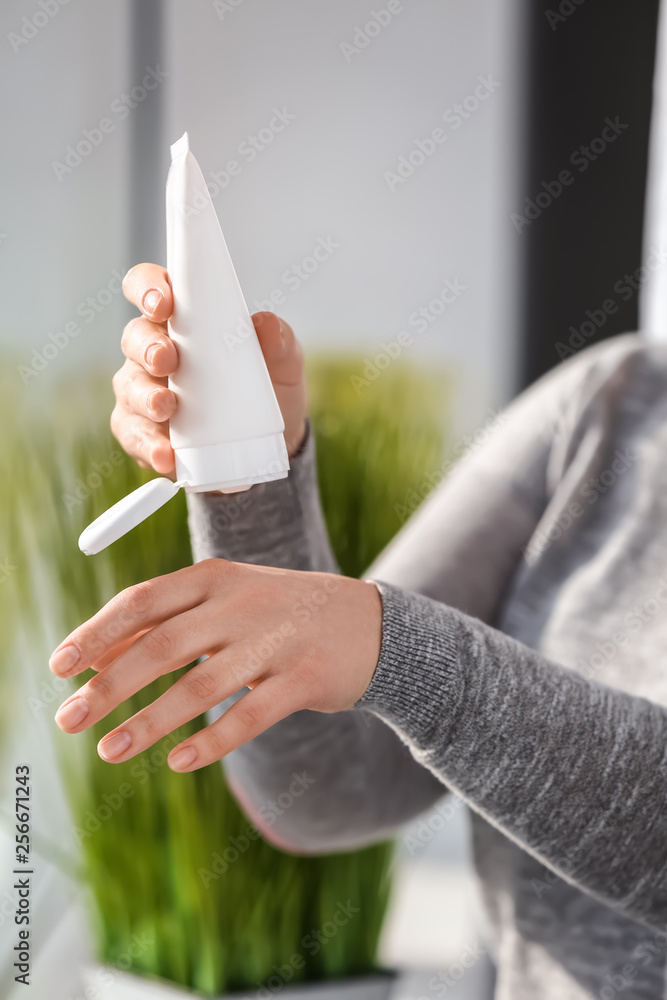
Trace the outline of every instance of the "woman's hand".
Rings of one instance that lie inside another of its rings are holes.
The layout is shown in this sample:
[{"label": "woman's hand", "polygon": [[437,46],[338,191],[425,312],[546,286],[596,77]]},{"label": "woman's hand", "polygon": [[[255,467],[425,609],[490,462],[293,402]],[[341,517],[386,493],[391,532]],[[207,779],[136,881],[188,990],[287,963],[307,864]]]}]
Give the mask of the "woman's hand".
[{"label": "woman's hand", "polygon": [[158,740],[246,686],[251,689],[218,720],[172,750],[167,761],[174,771],[191,771],[217,760],[290,714],[305,709],[329,713],[348,709],[363,695],[371,681],[381,650],[381,598],[374,584],[331,574],[274,569],[211,559],[122,591],[91,619],[72,632],[51,655],[50,668],[57,676],[73,676],[90,667],[98,672],[60,707],[55,718],[61,729],[72,734],[88,728],[157,677],[184,666],[205,654],[208,658],[192,667],[168,691],[99,741],[98,750],[102,759],[120,763],[147,749]]},{"label": "woman's hand", "polygon": [[[169,440],[169,420],[176,408],[177,398],[167,385],[167,379],[178,367],[178,349],[168,336],[167,321],[173,311],[173,297],[166,269],[144,262],[132,268],[123,279],[123,290],[126,298],[140,309],[142,315],[129,322],[122,335],[121,347],[127,359],[112,381],[117,402],[111,416],[111,429],[121,446],[144,467],[151,467],[160,474],[169,475],[175,470],[174,453]],[[299,448],[305,434],[306,398],[302,350],[289,325],[270,312],[258,312],[252,318],[285,423],[285,438],[288,452],[291,457]]]}]

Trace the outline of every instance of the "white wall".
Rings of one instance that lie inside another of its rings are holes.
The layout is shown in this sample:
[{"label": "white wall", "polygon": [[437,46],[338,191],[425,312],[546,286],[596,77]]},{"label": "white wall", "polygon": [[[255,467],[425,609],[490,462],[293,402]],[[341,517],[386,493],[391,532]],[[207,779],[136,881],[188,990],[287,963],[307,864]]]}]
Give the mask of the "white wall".
[{"label": "white wall", "polygon": [[[119,336],[128,312],[118,293],[106,294],[113,273],[130,267],[131,140],[140,116],[154,126],[164,102],[162,167],[143,197],[154,200],[161,219],[169,144],[186,128],[206,176],[236,159],[240,171],[214,199],[249,303],[266,298],[276,288],[286,295],[279,308],[309,348],[353,349],[371,357],[403,328],[415,333],[415,344],[403,355],[443,365],[457,372],[457,428],[469,429],[514,391],[518,286],[517,236],[508,218],[517,205],[522,83],[518,0],[407,0],[362,51],[345,56],[341,46],[388,4],[340,0],[336,4],[259,0],[165,2],[164,83],[126,117],[116,102],[140,83],[131,59],[129,2],[68,0],[44,25],[37,0],[7,0],[0,8],[0,91],[3,96],[3,190],[0,202],[0,348],[13,350],[30,374],[14,372],[28,399],[46,407],[42,390],[66,373],[86,372],[97,362],[120,362]],[[448,137],[404,183],[391,190],[384,175],[437,127]],[[467,287],[423,333],[410,326],[409,315],[436,297],[447,279]],[[72,170],[58,179],[53,166],[106,117],[113,128]],[[475,93],[480,76],[500,84],[457,129],[442,114]],[[275,107],[295,116],[251,162],[241,143],[276,122]],[[289,271],[329,237],[339,245],[298,288]],[[85,302],[90,296],[98,313],[88,323]],[[163,247],[164,233],[156,230],[146,241]],[[78,334],[62,336],[67,323],[76,324]],[[46,356],[46,368],[37,370],[35,356]],[[10,36],[31,33],[25,44]]]},{"label": "white wall", "polygon": [[[112,270],[127,267],[128,123],[110,107],[133,84],[128,73],[128,4],[123,0],[110,5],[98,0],[70,0],[41,26],[46,15],[36,2],[7,1],[0,8],[0,91],[3,95],[2,118],[3,158],[0,209],[0,346],[14,348],[20,361],[30,365],[32,348],[40,350],[50,343],[47,369],[27,378],[26,391],[38,400],[41,387],[72,365],[83,365],[103,353],[116,355],[122,311],[118,293],[107,303],[106,287],[112,279]],[[69,173],[57,177],[52,163],[64,161],[67,145],[75,145],[106,116],[115,128]],[[54,346],[47,334],[62,334],[67,323],[76,323],[80,332]],[[86,298],[95,299],[94,320],[86,319]],[[26,41],[17,41],[20,32],[35,35]],[[38,29],[29,23],[35,17]]]},{"label": "white wall", "polygon": [[[457,371],[462,424],[477,424],[488,407],[506,400],[514,388],[517,241],[509,219],[517,186],[521,80],[517,0],[407,0],[363,50],[342,52],[383,3],[236,0],[165,2],[164,83],[124,119],[111,106],[136,84],[130,58],[129,3],[71,0],[36,30],[24,20],[41,22],[39,6],[11,0],[1,7],[4,185],[0,209],[0,344],[12,346],[29,366],[55,335],[45,371],[24,377],[33,397],[51,378],[98,360],[116,362],[121,328],[128,315],[119,295],[106,293],[113,272],[129,266],[130,140],[139,115],[152,124],[164,100],[163,154],[153,190],[144,192],[161,217],[169,144],[187,127],[206,176],[236,159],[240,172],[214,199],[250,303],[281,289],[286,299],[277,307],[308,345],[359,349],[370,357],[403,328],[416,335],[408,356],[440,360]],[[392,192],[384,175],[439,126],[448,139]],[[57,179],[53,165],[106,116],[114,128],[71,172]],[[439,294],[447,278],[467,287],[422,333],[408,322],[411,314]],[[498,88],[456,129],[442,114],[474,93],[480,76],[497,80]],[[295,116],[250,163],[243,141],[276,123],[274,107]],[[338,246],[306,281],[284,275],[330,236]],[[90,322],[83,303],[90,296],[99,311]],[[79,333],[62,338],[66,323],[76,323]],[[165,236],[159,231],[152,244],[162,248]],[[17,43],[20,31],[35,37]]]},{"label": "white wall", "polygon": [[[308,345],[361,349],[370,356],[404,327],[416,334],[410,356],[436,359],[457,368],[460,402],[475,422],[490,405],[506,400],[514,388],[517,239],[509,218],[517,183],[521,80],[517,0],[409,0],[361,51],[344,53],[340,45],[354,43],[355,32],[387,5],[344,0],[334,5],[291,0],[277,4],[262,0],[181,3],[168,2],[168,64],[170,72],[167,132],[171,142],[186,129],[207,178],[234,159],[240,170],[223,190],[212,180],[212,193],[248,300],[264,300],[276,288],[287,295],[278,308]],[[391,190],[385,174],[438,126],[448,137],[408,179]],[[409,325],[409,315],[439,294],[446,279],[458,279],[467,288],[423,333]],[[297,290],[287,286],[282,274],[309,254],[319,238],[331,236],[339,246]],[[500,84],[458,128],[442,119],[444,111],[473,94],[482,76]],[[276,107],[295,116],[252,160],[243,140],[269,126]]]}]

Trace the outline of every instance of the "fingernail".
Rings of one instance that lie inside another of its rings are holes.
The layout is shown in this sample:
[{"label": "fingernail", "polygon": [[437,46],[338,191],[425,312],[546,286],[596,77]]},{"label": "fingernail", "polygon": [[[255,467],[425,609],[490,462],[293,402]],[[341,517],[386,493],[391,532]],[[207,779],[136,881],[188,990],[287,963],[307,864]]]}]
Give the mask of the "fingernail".
[{"label": "fingernail", "polygon": [[89,712],[89,707],[86,701],[82,697],[78,697],[60,707],[56,714],[55,719],[57,723],[61,728],[70,729],[79,725],[85,719]]},{"label": "fingernail", "polygon": [[118,757],[130,746],[132,741],[130,734],[126,731],[121,731],[101,740],[98,746],[98,752],[101,757],[106,760],[112,760]]},{"label": "fingernail", "polygon": [[168,758],[168,765],[173,770],[179,771],[184,770],[190,766],[197,759],[197,752],[193,746],[179,748],[171,753]]},{"label": "fingernail", "polygon": [[156,416],[162,415],[165,411],[164,402],[164,395],[161,389],[155,389],[150,392],[147,399],[148,407],[152,412]]},{"label": "fingernail", "polygon": [[158,343],[150,345],[147,349],[145,357],[146,357],[146,361],[149,366],[153,366],[156,362],[158,352],[162,349],[162,345]]},{"label": "fingernail", "polygon": [[145,294],[142,300],[142,309],[146,314],[151,315],[155,312],[163,298],[162,292],[157,289],[150,289]]},{"label": "fingernail", "polygon": [[52,671],[57,674],[64,675],[70,672],[79,661],[81,657],[80,651],[76,645],[69,644],[53,653],[49,661],[49,666]]}]

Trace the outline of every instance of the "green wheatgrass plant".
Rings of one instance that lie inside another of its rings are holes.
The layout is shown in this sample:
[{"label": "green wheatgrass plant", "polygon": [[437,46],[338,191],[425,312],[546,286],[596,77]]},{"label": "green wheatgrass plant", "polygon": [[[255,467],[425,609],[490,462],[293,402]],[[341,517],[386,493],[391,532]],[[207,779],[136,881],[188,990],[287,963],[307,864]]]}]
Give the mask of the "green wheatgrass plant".
[{"label": "green wheatgrass plant", "polygon": [[[19,583],[23,578],[18,571],[19,551],[16,532],[19,497],[19,487],[14,483],[19,471],[16,466],[19,453],[12,430],[15,425],[19,394],[17,384],[7,377],[5,370],[0,373],[0,405],[3,417],[10,421],[0,439],[0,674],[0,753],[4,753],[13,728],[13,718],[12,707],[17,697],[17,680],[15,672],[11,668],[11,662],[16,642],[16,619]],[[4,786],[7,777],[5,772],[0,778],[0,787]]]},{"label": "green wheatgrass plant", "polygon": [[[222,767],[215,765],[186,775],[173,774],[164,762],[169,748],[205,723],[199,718],[132,761],[115,766],[101,762],[94,747],[101,736],[170,687],[174,675],[156,681],[86,733],[58,740],[81,857],[81,872],[89,887],[98,957],[111,965],[124,963],[135,935],[144,945],[130,967],[135,974],[165,978],[210,998],[235,990],[253,991],[293,955],[303,956],[304,968],[295,969],[292,982],[325,980],[371,973],[376,967],[376,950],[388,899],[391,845],[383,844],[350,853],[318,857],[294,857],[248,836],[249,824],[226,787]],[[100,407],[99,418],[82,421],[69,393],[62,394],[61,417],[47,422],[21,418],[2,457],[14,477],[5,542],[15,571],[15,609],[32,634],[36,665],[46,671],[47,635],[55,629],[60,637],[89,617],[121,589],[191,563],[184,494],[178,496],[131,533],[94,558],[80,554],[76,541],[83,526],[152,475],[124,456],[108,431],[109,395],[106,378],[93,393]],[[349,376],[362,367],[359,358],[319,359],[309,366],[312,418],[316,436],[323,503],[333,547],[343,573],[359,576],[401,525],[394,508],[442,460],[445,381],[398,364],[357,393]],[[331,922],[339,904],[349,901],[356,913],[318,948],[308,936]],[[225,872],[215,873],[215,855],[229,858]]]},{"label": "green wheatgrass plant", "polygon": [[429,372],[405,363],[395,363],[365,385],[359,385],[364,363],[357,356],[314,356],[308,365],[309,406],[317,444],[319,486],[329,534],[342,573],[352,576],[360,576],[401,527],[400,509],[411,503],[409,496],[423,487],[425,477],[441,468],[449,403],[449,381],[442,372]]}]

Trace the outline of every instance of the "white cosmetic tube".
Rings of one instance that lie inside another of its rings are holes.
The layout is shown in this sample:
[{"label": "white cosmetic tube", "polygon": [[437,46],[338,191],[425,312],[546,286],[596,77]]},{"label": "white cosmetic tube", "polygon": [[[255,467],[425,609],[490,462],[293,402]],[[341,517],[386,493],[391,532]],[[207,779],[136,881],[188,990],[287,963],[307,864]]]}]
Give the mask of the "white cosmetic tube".
[{"label": "white cosmetic tube", "polygon": [[99,552],[157,510],[183,486],[188,492],[239,492],[255,484],[287,477],[289,464],[283,433],[284,423],[262,353],[202,172],[190,150],[187,132],[171,148],[172,161],[167,181],[167,267],[174,296],[174,308],[168,331],[178,350],[180,364],[168,383],[178,398],[178,409],[170,421],[170,439],[175,452],[177,483],[161,478],[154,479],[117,503],[83,531],[78,545],[87,555]]},{"label": "white cosmetic tube", "polygon": [[170,440],[175,451],[177,479],[184,482],[187,491],[234,491],[258,483],[286,477],[289,465],[283,434],[284,424],[262,353],[201,169],[189,148],[187,133],[171,147],[172,162],[167,181],[167,265],[174,297],[174,308],[168,331],[179,352],[179,365],[169,384],[178,399],[178,408],[170,423]]}]

